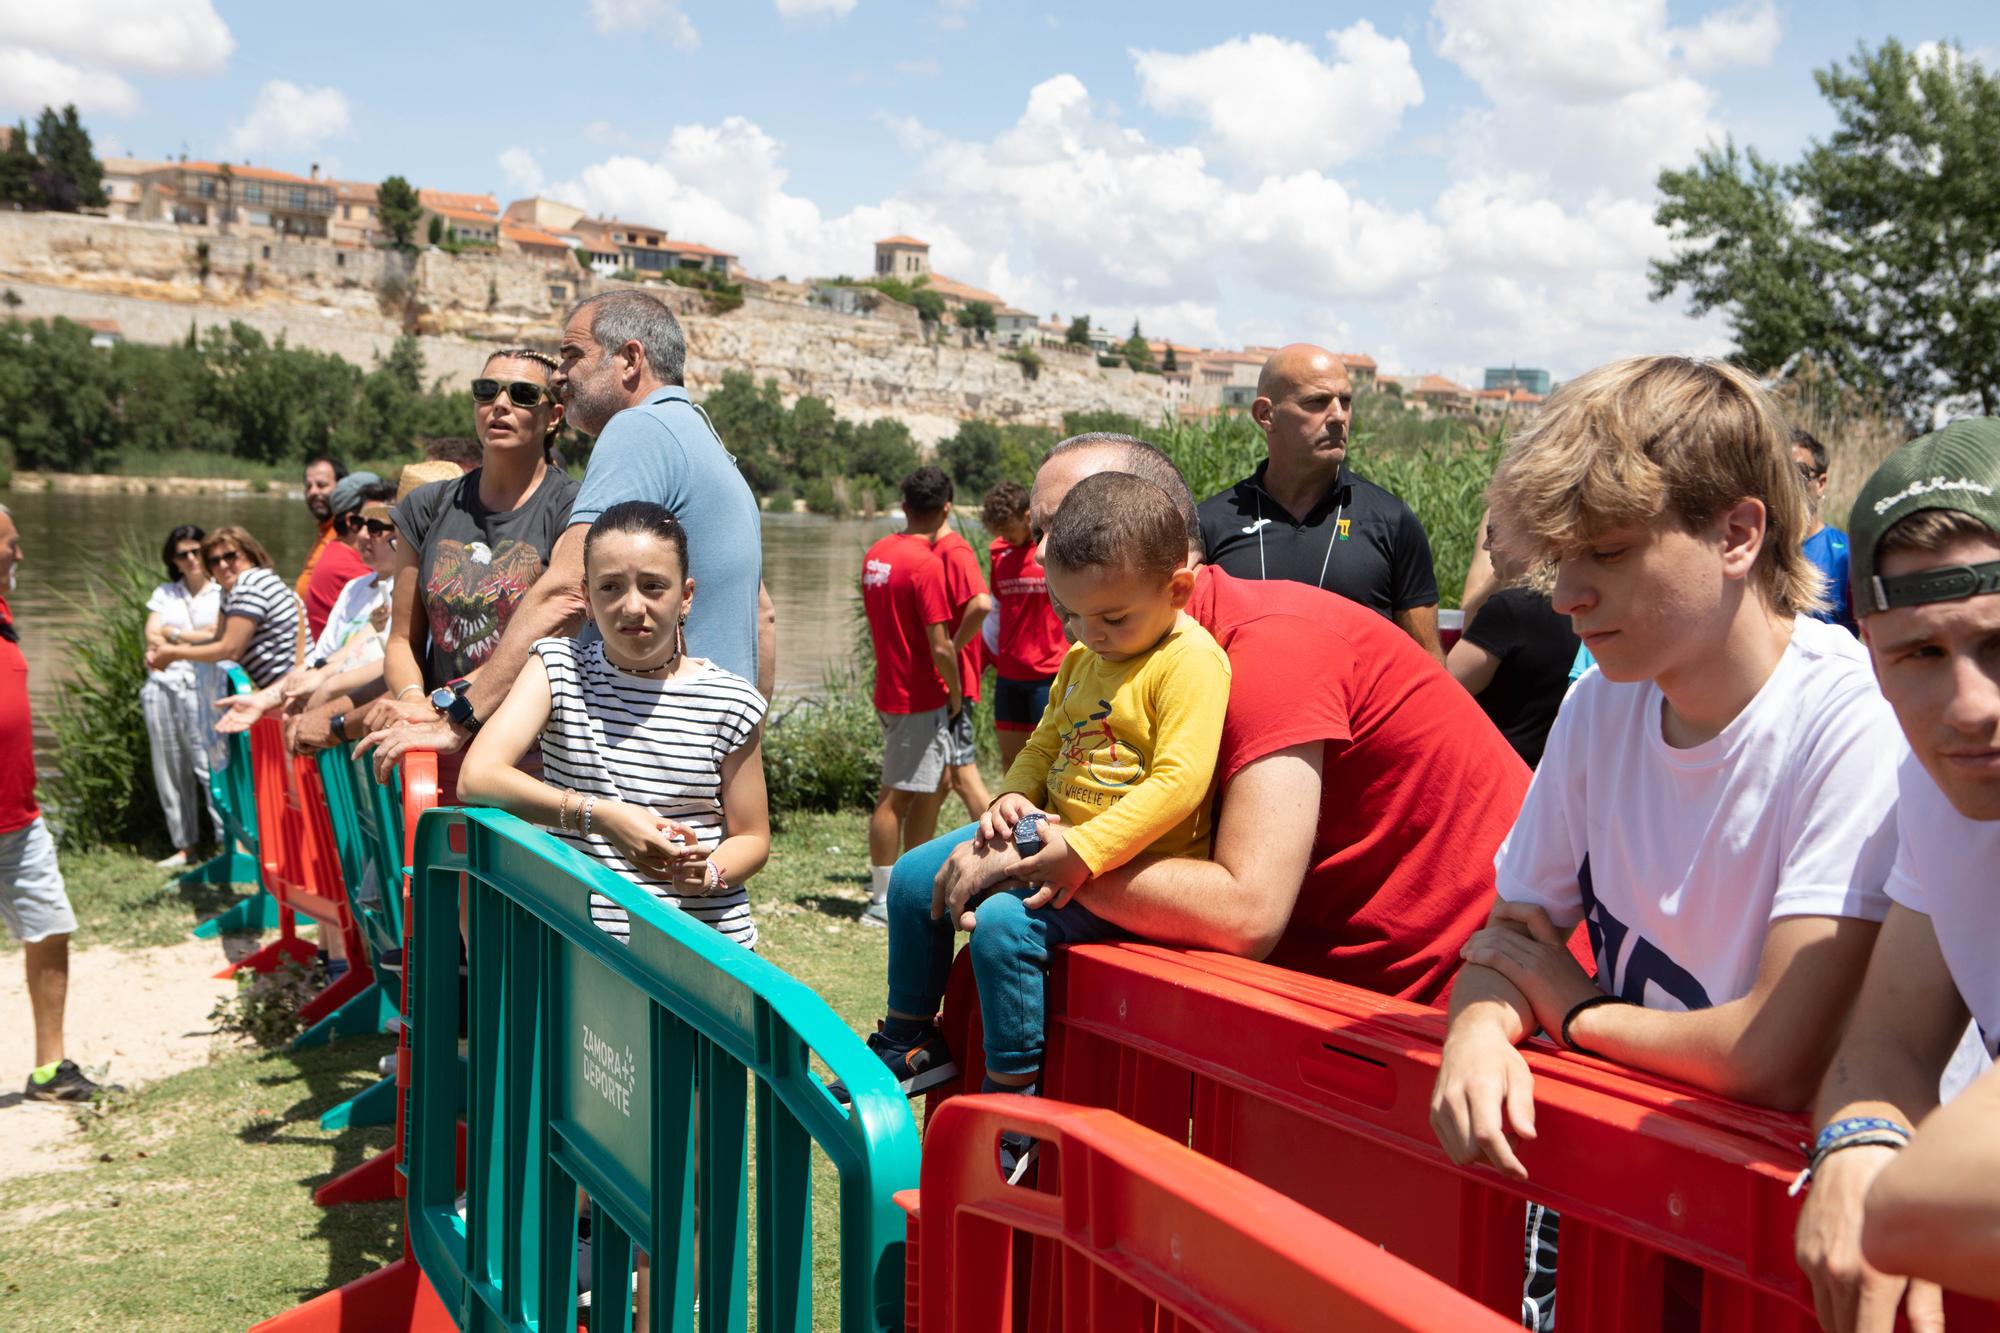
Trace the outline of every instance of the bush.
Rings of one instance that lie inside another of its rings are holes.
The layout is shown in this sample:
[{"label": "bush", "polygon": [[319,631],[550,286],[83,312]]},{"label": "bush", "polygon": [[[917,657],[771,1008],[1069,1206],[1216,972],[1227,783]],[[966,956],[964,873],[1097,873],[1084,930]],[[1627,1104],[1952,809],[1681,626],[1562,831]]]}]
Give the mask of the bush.
[{"label": "bush", "polygon": [[86,848],[112,843],[150,847],[166,845],[168,837],[147,759],[149,744],[139,696],[147,675],[143,660],[145,601],[160,578],[157,555],[129,542],[91,575],[82,605],[82,627],[65,637],[74,676],[58,698],[51,725],[60,769],[45,776],[52,818],[65,847]]},{"label": "bush", "polygon": [[236,974],[237,992],[214,1005],[209,1017],[220,1031],[233,1033],[267,1049],[286,1047],[305,1027],[299,1011],[327,985],[326,978],[317,961],[309,964],[287,957],[268,973],[243,971]]},{"label": "bush", "polygon": [[871,699],[871,681],[851,667],[829,670],[820,696],[791,702],[766,724],[764,743],[765,777],[774,821],[794,812],[871,809],[879,790],[882,737]]}]

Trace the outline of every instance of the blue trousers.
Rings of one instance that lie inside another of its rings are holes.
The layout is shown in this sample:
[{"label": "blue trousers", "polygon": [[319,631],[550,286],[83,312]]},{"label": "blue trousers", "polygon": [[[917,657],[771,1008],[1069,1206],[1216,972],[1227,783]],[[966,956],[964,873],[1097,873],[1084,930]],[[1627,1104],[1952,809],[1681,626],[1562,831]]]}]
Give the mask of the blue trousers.
[{"label": "blue trousers", "polygon": [[[1059,945],[1125,938],[1127,934],[1074,902],[1063,908],[1026,909],[1023,904],[1031,889],[1013,884],[995,890],[977,904],[969,945],[980,1001],[988,1072],[1021,1076],[1041,1069],[1044,1048],[1047,974],[1052,950]],[[951,851],[974,835],[977,825],[968,825],[913,849],[897,860],[888,891],[889,978],[888,1005],[893,1011],[918,1016],[935,1016],[944,998],[954,951],[954,930],[951,922],[929,917],[935,878]]]}]

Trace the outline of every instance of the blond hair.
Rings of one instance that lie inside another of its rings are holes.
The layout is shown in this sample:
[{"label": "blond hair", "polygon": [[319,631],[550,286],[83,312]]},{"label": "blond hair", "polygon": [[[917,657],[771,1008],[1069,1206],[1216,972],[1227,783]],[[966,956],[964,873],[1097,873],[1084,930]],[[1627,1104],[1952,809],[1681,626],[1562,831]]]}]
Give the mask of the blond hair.
[{"label": "blond hair", "polygon": [[1567,383],[1551,397],[1533,423],[1512,440],[1486,492],[1496,545],[1542,562],[1581,548],[1604,532],[1651,527],[1665,517],[1692,531],[1746,498],[1758,500],[1766,512],[1765,535],[1751,576],[1774,612],[1793,615],[1822,607],[1820,576],[1801,550],[1810,522],[1807,497],[1793,460],[1790,431],[1755,378],[1726,362],[1657,355],[1609,363]]}]

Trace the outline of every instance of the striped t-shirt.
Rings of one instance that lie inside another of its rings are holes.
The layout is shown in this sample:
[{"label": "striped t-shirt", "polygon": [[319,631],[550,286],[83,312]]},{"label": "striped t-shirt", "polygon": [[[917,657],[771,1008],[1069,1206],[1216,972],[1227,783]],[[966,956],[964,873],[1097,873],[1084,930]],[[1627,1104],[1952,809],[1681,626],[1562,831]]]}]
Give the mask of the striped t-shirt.
[{"label": "striped t-shirt", "polygon": [[295,665],[300,618],[299,599],[270,568],[252,567],[239,575],[223,606],[223,617],[239,616],[253,621],[253,636],[239,663],[259,689],[279,679]]},{"label": "striped t-shirt", "polygon": [[[698,662],[696,674],[677,680],[654,679],[621,671],[605,660],[602,643],[550,637],[534,644],[551,680],[551,714],[540,741],[546,779],[557,787],[624,801],[682,823],[697,833],[701,847],[712,851],[725,836],[721,792],[723,760],[748,742],[764,717],[767,703],[750,682],[709,662]],[[572,829],[556,835],[669,905],[676,906],[745,947],[755,947],[757,935],[744,886],[732,883],[722,895],[680,897],[634,868],[601,832],[586,838]],[[629,938],[629,916],[606,898],[592,894],[592,922],[620,940]]]}]

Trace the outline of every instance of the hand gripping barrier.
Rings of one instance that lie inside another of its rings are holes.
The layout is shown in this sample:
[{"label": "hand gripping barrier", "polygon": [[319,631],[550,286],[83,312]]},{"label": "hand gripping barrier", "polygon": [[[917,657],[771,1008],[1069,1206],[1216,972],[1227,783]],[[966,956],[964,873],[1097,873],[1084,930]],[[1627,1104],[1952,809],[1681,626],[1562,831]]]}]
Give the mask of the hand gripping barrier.
[{"label": "hand gripping barrier", "polygon": [[[756,1080],[757,1327],[803,1331],[813,1327],[812,1147],[825,1152],[840,1180],[839,1327],[852,1333],[900,1326],[904,1296],[903,1225],[891,1196],[916,1182],[918,1139],[907,1105],[885,1068],[819,997],[796,979],[519,820],[493,810],[436,810],[420,820],[412,883],[416,922],[411,974],[413,1065],[408,1148],[411,1250],[463,1329],[574,1328],[576,1190],[592,1199],[594,1319],[630,1284],[632,1243],[652,1257],[652,1328],[686,1329],[697,1296],[704,1328],[742,1329],[747,1309],[750,1105],[745,1070]],[[454,1208],[458,922],[461,876],[469,896],[469,1076],[465,1213]],[[629,948],[597,929],[588,918],[591,890],[608,897],[633,920]],[[808,1067],[815,1055],[852,1091],[852,1108],[842,1108]]]},{"label": "hand gripping barrier", "polygon": [[[1016,1235],[1039,1237],[1060,1249],[1064,1324],[1096,1333],[1151,1333],[1155,1328],[1281,1331],[1288,1330],[1433,1330],[1437,1333],[1496,1333],[1519,1327],[1282,1195],[1112,1112],[1014,1096],[967,1096],[948,1101],[929,1122],[920,1192],[900,1198],[909,1211],[915,1279],[909,1328],[935,1333],[1000,1333],[1015,1326],[1013,1267]],[[1041,1144],[1036,1189],[1007,1186],[998,1173],[996,1144],[1002,1128],[1028,1133]]]},{"label": "hand gripping barrier", "polygon": [[[1496,1310],[1518,1311],[1522,1276],[1522,1200],[1535,1199],[1562,1213],[1557,1317],[1574,1328],[1748,1330],[1806,1333],[1815,1327],[1809,1290],[1794,1261],[1792,1239],[1798,1204],[1785,1193],[1799,1166],[1800,1121],[1746,1108],[1531,1042],[1523,1051],[1536,1077],[1536,1139],[1516,1146],[1531,1178],[1519,1185],[1488,1169],[1454,1167],[1434,1141],[1427,1114],[1445,1023],[1437,1011],[1244,961],[1138,945],[1097,946],[1062,951],[1052,977],[1046,1092],[1051,1097],[1115,1110],[1282,1192]],[[1035,1329],[1059,1328],[1057,1274],[1038,1255]],[[1956,1329],[2000,1329],[1991,1306],[1968,1307]]]},{"label": "hand gripping barrier", "polygon": [[[258,884],[255,893],[192,928],[196,938],[213,938],[232,933],[258,933],[280,926],[279,904],[262,888],[248,736],[239,732],[227,738],[227,763],[210,769],[210,791],[223,825],[223,845],[213,859],[179,876],[179,884]],[[227,673],[231,694],[248,694],[254,687],[240,667],[230,666]]]},{"label": "hand gripping barrier", "polygon": [[240,970],[270,971],[288,957],[306,961],[314,957],[314,946],[295,935],[295,916],[301,914],[340,934],[349,964],[347,972],[302,1006],[299,1014],[309,1027],[293,1041],[294,1048],[320,1044],[338,1035],[380,1031],[393,1007],[375,984],[360,926],[349,906],[317,766],[312,759],[286,754],[278,718],[265,716],[249,728],[251,767],[259,829],[259,851],[264,886],[281,905],[280,938],[216,975],[227,977]]},{"label": "hand gripping barrier", "polygon": [[[409,1251],[406,1210],[402,1257],[257,1326],[255,1333],[454,1333],[456,1324]],[[323,1186],[315,1195],[315,1202],[323,1205],[401,1197],[406,1193],[402,1162],[406,1122],[404,1103],[410,1076],[409,1023],[399,1023],[394,1146]],[[406,871],[420,814],[438,804],[437,755],[427,751],[411,751],[403,757],[398,785],[402,797],[389,822],[398,864],[394,882],[406,931],[412,926]],[[403,1008],[408,1009],[408,972],[404,969]],[[405,933],[403,946],[408,954],[411,938]],[[363,764],[362,775],[370,778],[373,772]],[[462,1185],[462,1146],[458,1180]]]}]

